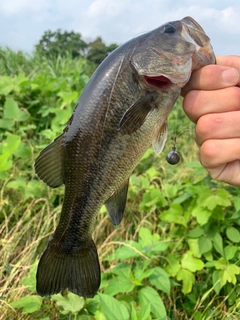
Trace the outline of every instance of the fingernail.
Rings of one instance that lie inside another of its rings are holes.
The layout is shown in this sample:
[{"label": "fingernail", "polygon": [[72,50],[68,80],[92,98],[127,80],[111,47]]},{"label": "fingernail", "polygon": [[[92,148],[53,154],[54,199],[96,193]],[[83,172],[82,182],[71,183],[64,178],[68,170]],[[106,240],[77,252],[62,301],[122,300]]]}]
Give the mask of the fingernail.
[{"label": "fingernail", "polygon": [[236,85],[238,83],[240,76],[239,72],[234,68],[229,68],[227,69],[222,72],[222,76],[225,83],[227,84]]}]

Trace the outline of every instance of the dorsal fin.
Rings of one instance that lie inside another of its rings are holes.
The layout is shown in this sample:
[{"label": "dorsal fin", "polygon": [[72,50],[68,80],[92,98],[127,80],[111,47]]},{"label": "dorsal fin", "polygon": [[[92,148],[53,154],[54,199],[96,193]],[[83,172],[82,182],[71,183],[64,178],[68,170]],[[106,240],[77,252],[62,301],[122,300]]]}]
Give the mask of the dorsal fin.
[{"label": "dorsal fin", "polygon": [[117,190],[115,192],[106,202],[105,205],[109,216],[113,225],[119,225],[122,219],[125,208],[127,197],[128,187],[129,183],[129,179],[128,178],[121,187]]},{"label": "dorsal fin", "polygon": [[53,142],[40,152],[38,157],[35,162],[35,171],[39,178],[45,182],[49,186],[54,188],[58,187],[63,184],[63,163],[64,147],[62,144],[63,133],[53,141]]}]

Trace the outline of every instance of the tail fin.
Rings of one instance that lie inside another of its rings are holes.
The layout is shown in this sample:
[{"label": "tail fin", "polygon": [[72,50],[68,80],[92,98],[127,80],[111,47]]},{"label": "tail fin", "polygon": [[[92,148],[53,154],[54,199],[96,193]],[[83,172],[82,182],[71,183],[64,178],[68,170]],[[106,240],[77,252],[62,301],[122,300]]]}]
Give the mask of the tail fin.
[{"label": "tail fin", "polygon": [[87,297],[93,297],[96,293],[100,285],[100,269],[97,251],[94,243],[92,239],[89,247],[83,250],[78,253],[70,254],[59,253],[54,244],[50,244],[45,251],[40,259],[37,272],[37,293],[42,296],[52,295],[60,292],[66,289],[80,296]]}]

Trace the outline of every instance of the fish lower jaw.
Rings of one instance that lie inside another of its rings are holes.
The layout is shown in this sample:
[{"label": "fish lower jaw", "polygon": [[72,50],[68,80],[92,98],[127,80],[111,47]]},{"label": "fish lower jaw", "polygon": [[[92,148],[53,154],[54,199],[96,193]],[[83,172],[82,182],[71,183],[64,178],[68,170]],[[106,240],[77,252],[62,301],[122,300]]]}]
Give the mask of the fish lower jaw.
[{"label": "fish lower jaw", "polygon": [[143,76],[145,82],[149,87],[149,85],[158,89],[164,89],[162,90],[169,88],[172,84],[172,83],[169,78],[166,77],[162,75],[158,76],[145,76],[147,75]]},{"label": "fish lower jaw", "polygon": [[173,75],[150,76],[143,75],[144,81],[145,86],[146,88],[146,85],[149,90],[149,86],[154,87],[154,88],[166,91],[167,90],[174,87],[182,88],[188,81],[190,77],[190,72],[188,73],[180,73],[180,72]]}]

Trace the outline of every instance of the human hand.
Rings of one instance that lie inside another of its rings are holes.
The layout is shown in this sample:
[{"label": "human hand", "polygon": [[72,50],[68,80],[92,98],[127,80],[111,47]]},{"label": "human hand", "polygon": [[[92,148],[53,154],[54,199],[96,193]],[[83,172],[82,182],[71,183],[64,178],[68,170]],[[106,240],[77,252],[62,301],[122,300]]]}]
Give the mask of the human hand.
[{"label": "human hand", "polygon": [[183,105],[184,110],[187,115],[196,125],[196,135],[195,139],[200,151],[200,162],[210,174],[213,179],[226,182],[233,185],[240,186],[240,56],[217,56],[217,65],[209,65],[193,72],[190,80],[186,86],[182,89],[182,95],[184,96]]}]

